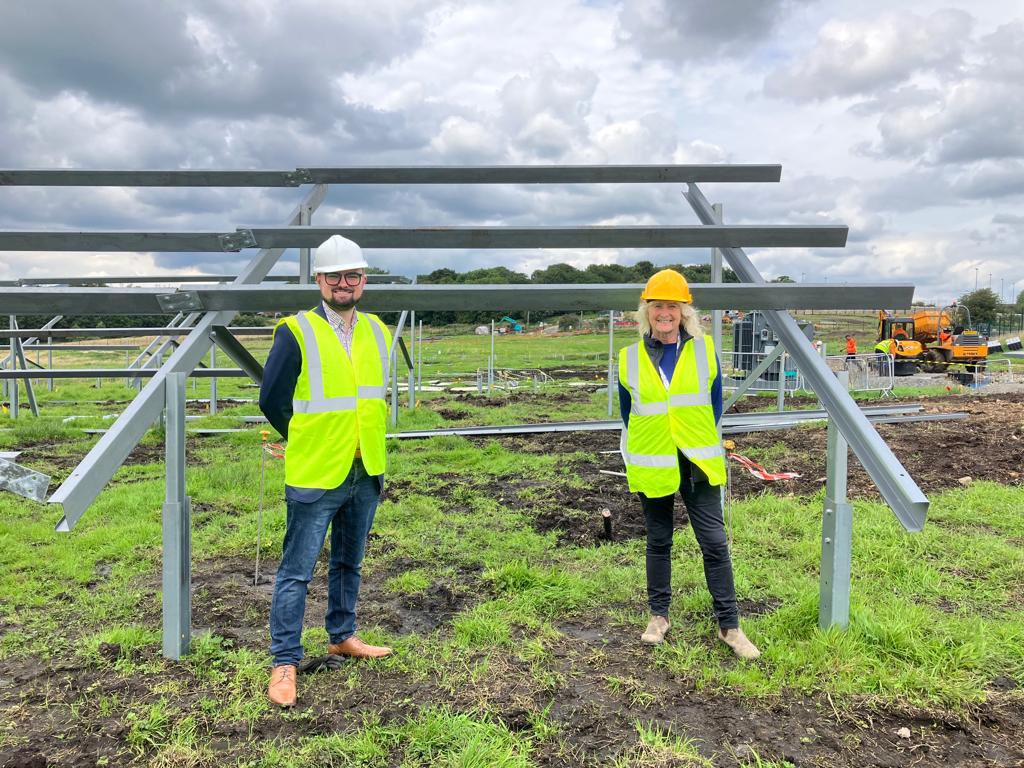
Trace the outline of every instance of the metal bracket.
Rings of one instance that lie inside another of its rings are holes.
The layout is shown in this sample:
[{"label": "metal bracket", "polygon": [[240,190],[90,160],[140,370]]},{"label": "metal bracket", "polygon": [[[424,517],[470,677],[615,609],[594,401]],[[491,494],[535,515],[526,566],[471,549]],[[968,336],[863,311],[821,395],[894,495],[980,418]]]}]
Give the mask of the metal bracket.
[{"label": "metal bracket", "polygon": [[286,185],[291,186],[299,186],[303,184],[312,183],[312,175],[309,168],[298,168],[294,171],[283,174]]},{"label": "metal bracket", "polygon": [[173,293],[163,294],[158,294],[156,298],[162,310],[166,312],[194,312],[203,310],[203,305],[198,293],[194,291],[177,291]]},{"label": "metal bracket", "polygon": [[258,246],[255,236],[251,230],[241,228],[232,233],[224,234],[219,236],[220,243],[223,251],[238,251],[245,248],[254,248]]},{"label": "metal bracket", "polygon": [[40,502],[45,501],[48,488],[51,481],[50,477],[6,459],[0,458],[0,490],[6,490],[29,499]]}]

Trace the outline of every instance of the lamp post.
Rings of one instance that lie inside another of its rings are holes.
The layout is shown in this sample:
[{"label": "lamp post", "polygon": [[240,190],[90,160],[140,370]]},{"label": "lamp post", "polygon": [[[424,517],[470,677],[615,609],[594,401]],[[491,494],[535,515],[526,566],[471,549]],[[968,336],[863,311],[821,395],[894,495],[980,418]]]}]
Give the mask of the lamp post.
[{"label": "lamp post", "polygon": [[979,268],[975,267],[974,269],[976,274],[975,277],[975,289],[973,290],[977,291],[978,287]]}]

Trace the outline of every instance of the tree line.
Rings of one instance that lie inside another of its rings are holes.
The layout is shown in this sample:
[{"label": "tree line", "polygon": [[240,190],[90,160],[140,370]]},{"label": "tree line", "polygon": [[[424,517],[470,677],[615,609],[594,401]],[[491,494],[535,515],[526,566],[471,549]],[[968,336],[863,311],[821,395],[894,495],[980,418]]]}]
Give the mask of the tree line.
[{"label": "tree line", "polygon": [[[574,284],[644,283],[654,272],[667,267],[657,266],[646,260],[632,265],[608,264],[592,264],[583,269],[564,263],[557,263],[528,274],[503,267],[482,268],[461,272],[451,268],[442,268],[416,276],[419,284]],[[58,328],[156,327],[166,325],[170,318],[165,315],[76,315],[67,317],[58,324]],[[475,312],[443,311],[417,313],[417,319],[428,325],[457,323],[468,324],[486,323],[505,314],[517,315],[516,306],[496,307],[491,310]],[[680,271],[690,282],[701,283],[711,282],[711,268],[709,264],[693,265],[676,265],[667,266]],[[237,326],[254,326],[270,324],[273,320],[257,313],[240,313],[231,323]],[[24,315],[17,318],[21,328],[38,328],[47,322],[53,315]],[[560,316],[562,311],[531,312],[530,322],[545,320]],[[740,282],[732,270],[724,268],[723,282]],[[382,275],[383,270],[371,268],[369,272]],[[521,311],[517,319],[524,319]]]},{"label": "tree line", "polygon": [[[711,283],[711,264],[655,266],[651,261],[640,261],[632,265],[608,264],[592,264],[583,269],[564,263],[556,263],[528,274],[503,267],[492,267],[460,272],[450,268],[442,268],[416,277],[419,284],[590,284],[645,283],[655,272],[665,268],[672,268],[683,274],[688,281],[696,283]],[[485,323],[503,314],[516,315],[517,307],[494,307],[491,311],[467,312],[452,311],[418,312],[417,319],[428,325],[459,323]],[[530,316],[531,323],[560,316],[562,311],[540,312],[533,311]],[[740,280],[731,269],[723,268],[723,282],[736,283]]]}]

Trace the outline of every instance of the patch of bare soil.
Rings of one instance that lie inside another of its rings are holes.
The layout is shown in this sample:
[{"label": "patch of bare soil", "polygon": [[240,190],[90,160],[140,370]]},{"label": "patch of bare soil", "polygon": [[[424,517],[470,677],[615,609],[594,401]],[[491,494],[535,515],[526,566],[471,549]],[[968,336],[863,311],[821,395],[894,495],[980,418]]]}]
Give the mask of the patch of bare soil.
[{"label": "patch of bare soil", "polygon": [[[880,434],[926,494],[982,479],[1016,486],[1024,482],[1024,395],[958,396],[935,399],[913,399],[925,405],[925,413],[964,412],[971,414],[967,420],[876,425]],[[629,492],[624,477],[604,474],[600,471],[623,472],[618,431],[587,432],[558,432],[500,438],[506,447],[520,452],[575,455],[566,462],[567,475],[585,483],[585,488],[559,486],[542,495],[533,490],[528,498],[516,500],[517,481],[499,482],[496,491],[514,505],[537,509],[537,530],[558,530],[560,542],[585,546],[603,539],[601,508],[612,511],[615,539],[644,536],[644,522],[638,498]],[[827,430],[823,426],[733,435],[740,455],[786,446],[778,460],[764,462],[769,472],[794,471],[802,474],[798,479],[771,482],[755,477],[738,464],[732,464],[731,490],[734,498],[748,498],[766,492],[812,496],[825,485]],[[879,498],[877,490],[852,452],[849,460],[848,495],[852,498]],[[677,522],[684,523],[686,518],[681,499],[677,503]],[[543,505],[545,499],[556,504]]]},{"label": "patch of bare soil", "polygon": [[[573,388],[562,392],[547,392],[533,391],[529,389],[516,391],[505,396],[487,396],[470,393],[459,393],[452,396],[450,400],[460,403],[464,403],[481,407],[503,407],[509,405],[513,401],[517,404],[534,404],[542,407],[557,404],[584,402],[589,402],[590,393],[582,388]],[[441,403],[445,401],[438,399],[430,402],[435,403]]]}]

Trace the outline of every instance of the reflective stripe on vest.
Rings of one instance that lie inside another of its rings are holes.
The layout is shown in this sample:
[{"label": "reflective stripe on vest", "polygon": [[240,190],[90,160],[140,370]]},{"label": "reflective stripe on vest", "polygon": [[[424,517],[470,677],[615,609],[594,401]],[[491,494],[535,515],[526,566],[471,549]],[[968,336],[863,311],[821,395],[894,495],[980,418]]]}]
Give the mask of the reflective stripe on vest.
[{"label": "reflective stripe on vest", "polygon": [[[339,397],[327,398],[324,394],[325,390],[321,358],[315,333],[305,311],[296,315],[296,319],[302,331],[303,343],[310,388],[310,400],[293,399],[293,413],[318,414],[356,409],[357,399],[386,399],[386,386],[358,386],[356,397]],[[384,374],[383,381],[387,381],[388,368],[387,364],[388,354],[387,344],[382,330],[375,322],[367,318],[363,322],[369,322],[378,348]]]},{"label": "reflective stripe on vest", "polygon": [[668,454],[648,454],[632,453],[627,449],[628,437],[628,430],[623,428],[620,440],[620,451],[626,464],[631,465],[652,468],[673,468],[677,466],[677,454],[675,450]]}]

